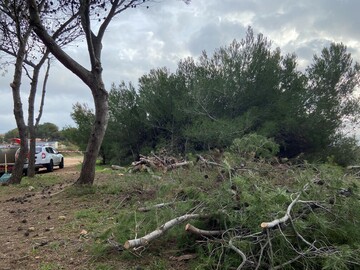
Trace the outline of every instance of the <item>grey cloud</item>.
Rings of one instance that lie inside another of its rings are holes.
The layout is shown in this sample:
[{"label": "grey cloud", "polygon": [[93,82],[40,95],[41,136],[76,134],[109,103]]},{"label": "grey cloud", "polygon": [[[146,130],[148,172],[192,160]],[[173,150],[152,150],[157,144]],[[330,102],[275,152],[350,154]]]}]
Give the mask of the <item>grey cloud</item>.
[{"label": "grey cloud", "polygon": [[201,54],[201,52],[205,50],[209,54],[213,54],[214,50],[228,45],[232,40],[236,39],[241,40],[245,35],[246,27],[237,24],[224,22],[216,24],[214,23],[206,25],[198,32],[193,34],[190,40],[189,45],[190,50],[193,55],[197,56]]}]

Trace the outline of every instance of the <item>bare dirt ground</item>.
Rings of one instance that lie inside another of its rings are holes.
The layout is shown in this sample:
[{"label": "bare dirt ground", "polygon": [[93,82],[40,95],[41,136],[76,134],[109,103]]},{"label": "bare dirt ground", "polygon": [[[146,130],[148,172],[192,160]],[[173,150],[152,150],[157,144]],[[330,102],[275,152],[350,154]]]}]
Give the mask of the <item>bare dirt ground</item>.
[{"label": "bare dirt ground", "polygon": [[[54,185],[50,187],[46,186],[40,191],[32,191],[31,187],[22,189],[7,187],[0,187],[9,189],[8,193],[1,192],[0,203],[0,270],[45,269],[91,269],[89,262],[89,256],[84,248],[88,239],[81,236],[81,225],[71,227],[66,224],[73,219],[74,213],[78,208],[74,199],[68,200],[60,195],[65,186],[70,185],[76,180],[79,173],[79,169],[77,165],[81,162],[81,157],[69,157],[65,159],[65,169],[54,169],[53,174],[61,175],[64,181],[60,184]],[[39,174],[47,174],[46,172],[40,171]],[[33,181],[39,181],[38,178]],[[79,205],[80,208],[85,205]]]},{"label": "bare dirt ground", "polygon": [[[138,265],[142,263],[148,264],[153,262],[151,256],[141,260],[126,260],[119,258],[121,251],[115,250],[103,259],[94,258],[91,248],[97,240],[91,234],[92,228],[87,228],[78,217],[78,213],[87,209],[96,209],[100,211],[108,209],[112,203],[117,205],[127,197],[123,194],[100,194],[84,196],[70,195],[63,190],[70,187],[77,179],[80,173],[79,165],[82,161],[82,157],[65,157],[65,166],[62,170],[55,167],[53,172],[49,173],[44,169],[39,171],[39,176],[34,179],[29,179],[29,185],[23,185],[19,187],[5,186],[0,186],[0,270],[47,270],[70,269],[74,270],[129,269],[148,269]],[[170,260],[167,269],[187,269],[185,263]],[[49,186],[41,183],[42,178],[48,179],[54,176],[60,177],[60,182]],[[107,174],[97,173],[95,179],[95,184],[100,185],[107,181]],[[108,220],[97,221],[102,227],[100,233],[114,225],[112,220]],[[36,188],[32,190],[32,181]],[[150,269],[159,269],[153,266]],[[84,235],[84,231],[90,233]]]}]

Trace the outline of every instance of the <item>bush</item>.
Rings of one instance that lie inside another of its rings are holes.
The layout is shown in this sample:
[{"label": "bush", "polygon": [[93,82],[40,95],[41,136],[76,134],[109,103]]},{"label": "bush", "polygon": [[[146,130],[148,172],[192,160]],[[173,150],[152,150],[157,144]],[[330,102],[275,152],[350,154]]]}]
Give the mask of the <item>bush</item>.
[{"label": "bush", "polygon": [[279,145],[275,143],[272,139],[269,139],[261,135],[253,133],[244,136],[241,138],[236,138],[233,142],[230,148],[231,151],[244,157],[251,158],[259,158],[268,159],[274,157],[279,151]]},{"label": "bush", "polygon": [[329,156],[331,156],[334,162],[339,165],[343,166],[354,165],[358,163],[360,158],[360,149],[355,138],[343,137],[342,139],[341,137],[329,148],[328,155]]}]

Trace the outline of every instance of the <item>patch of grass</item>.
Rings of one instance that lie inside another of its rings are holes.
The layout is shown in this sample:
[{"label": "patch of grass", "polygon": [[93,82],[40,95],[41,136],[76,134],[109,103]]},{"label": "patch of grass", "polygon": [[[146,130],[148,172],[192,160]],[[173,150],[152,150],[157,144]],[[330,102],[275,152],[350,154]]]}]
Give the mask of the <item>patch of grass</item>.
[{"label": "patch of grass", "polygon": [[37,190],[43,188],[43,187],[63,183],[63,179],[58,175],[49,173],[43,173],[41,174],[37,174],[32,178],[27,177],[23,177],[23,178],[19,187],[23,187],[27,188],[31,186],[35,188],[35,190]]},{"label": "patch of grass", "polygon": [[58,241],[53,241],[55,242],[51,242],[49,245],[50,249],[54,250],[55,251],[59,250],[61,246],[61,243]]},{"label": "patch of grass", "polygon": [[114,266],[110,266],[104,263],[102,263],[97,265],[96,265],[94,269],[95,270],[115,270],[116,268]]},{"label": "patch of grass", "polygon": [[85,196],[92,195],[97,193],[97,187],[95,186],[80,186],[82,187],[74,186],[70,186],[66,191],[66,195],[69,197],[80,197]]},{"label": "patch of grass", "polygon": [[58,264],[54,263],[50,263],[44,262],[46,263],[41,263],[38,269],[41,270],[57,270],[64,269]]}]

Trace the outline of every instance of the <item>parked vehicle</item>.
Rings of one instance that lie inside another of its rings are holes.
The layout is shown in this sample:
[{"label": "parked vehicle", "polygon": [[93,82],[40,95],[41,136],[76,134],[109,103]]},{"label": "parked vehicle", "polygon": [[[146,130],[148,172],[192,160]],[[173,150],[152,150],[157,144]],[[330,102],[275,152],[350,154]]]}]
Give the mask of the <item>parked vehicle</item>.
[{"label": "parked vehicle", "polygon": [[7,172],[11,173],[14,167],[15,161],[15,155],[17,151],[19,148],[19,146],[15,145],[3,145],[1,146],[0,147],[0,176],[6,172]]},{"label": "parked vehicle", "polygon": [[[60,169],[64,167],[64,158],[62,154],[57,151],[54,147],[45,144],[43,145],[36,145],[35,154],[35,170],[37,171],[41,168],[46,168],[48,172],[52,172],[54,167],[54,166],[58,166]],[[18,139],[13,139],[12,143],[8,145],[0,145],[0,177],[6,172],[10,173],[14,170],[15,161],[19,155],[20,147]],[[26,158],[23,170],[25,175],[27,174],[28,164],[28,158]]]},{"label": "parked vehicle", "polygon": [[[53,170],[54,166],[58,166],[60,169],[65,167],[64,166],[64,158],[62,154],[60,153],[54,148],[50,146],[44,146],[36,146],[35,153],[35,169],[38,170],[41,168],[46,168],[48,172],[52,172]],[[25,164],[27,170],[28,164]]]}]

